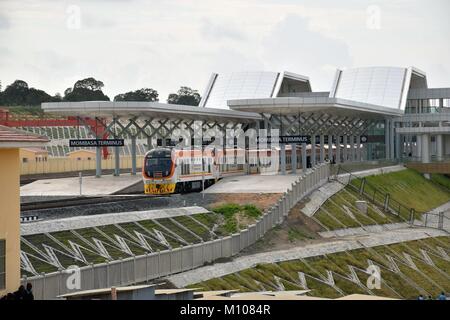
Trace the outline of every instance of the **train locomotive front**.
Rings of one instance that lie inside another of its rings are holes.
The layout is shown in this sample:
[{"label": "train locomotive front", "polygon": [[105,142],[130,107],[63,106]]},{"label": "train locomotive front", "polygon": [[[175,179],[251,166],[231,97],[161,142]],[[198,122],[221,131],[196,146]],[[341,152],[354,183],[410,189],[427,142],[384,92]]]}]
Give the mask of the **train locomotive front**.
[{"label": "train locomotive front", "polygon": [[174,193],[176,188],[175,165],[175,159],[174,154],[171,149],[165,148],[157,148],[147,152],[144,159],[144,164],[142,169],[142,173],[144,185],[144,190],[145,194],[150,194],[161,195]]}]

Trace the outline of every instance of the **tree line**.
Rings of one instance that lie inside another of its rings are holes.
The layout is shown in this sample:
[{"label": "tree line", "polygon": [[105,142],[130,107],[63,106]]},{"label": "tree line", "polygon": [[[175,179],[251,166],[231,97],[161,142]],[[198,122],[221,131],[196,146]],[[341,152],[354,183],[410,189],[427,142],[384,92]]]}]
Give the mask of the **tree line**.
[{"label": "tree line", "polygon": [[[102,89],[105,84],[101,81],[91,77],[76,81],[73,86],[66,89],[63,96],[57,92],[53,97],[42,90],[31,87],[23,80],[16,80],[3,90],[0,81],[0,105],[13,106],[39,106],[44,102],[55,102],[98,101],[110,101],[109,97],[103,93]],[[200,102],[201,97],[197,90],[192,89],[183,85],[176,93],[170,93],[166,102],[172,104],[198,106]],[[159,95],[156,89],[148,88],[142,88],[134,91],[131,91],[116,95],[112,101],[140,101],[159,102]]]}]

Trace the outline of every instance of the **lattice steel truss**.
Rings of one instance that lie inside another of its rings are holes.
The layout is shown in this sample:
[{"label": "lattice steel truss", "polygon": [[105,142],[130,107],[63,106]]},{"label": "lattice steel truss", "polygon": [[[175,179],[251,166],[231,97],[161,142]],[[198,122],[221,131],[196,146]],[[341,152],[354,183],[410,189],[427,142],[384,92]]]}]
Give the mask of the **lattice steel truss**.
[{"label": "lattice steel truss", "polygon": [[339,136],[350,135],[359,136],[367,133],[370,128],[379,122],[375,120],[347,117],[349,116],[335,116],[321,113],[319,114],[310,113],[308,114],[288,115],[262,114],[263,117],[264,127],[268,129],[280,129],[280,134],[287,135],[293,135],[297,134],[308,135],[341,135]]}]

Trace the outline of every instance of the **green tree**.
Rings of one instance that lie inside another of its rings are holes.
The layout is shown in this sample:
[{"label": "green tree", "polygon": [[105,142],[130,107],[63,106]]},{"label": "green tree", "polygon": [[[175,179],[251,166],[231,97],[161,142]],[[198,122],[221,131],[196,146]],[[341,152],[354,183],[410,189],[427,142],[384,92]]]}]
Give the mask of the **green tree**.
[{"label": "green tree", "polygon": [[104,86],[103,82],[95,79],[91,77],[77,81],[72,88],[67,88],[64,92],[64,96],[63,100],[66,101],[110,101],[109,97],[105,95],[102,91],[102,89]]},{"label": "green tree", "polygon": [[25,103],[25,105],[30,105],[32,106],[39,105],[43,102],[49,102],[53,100],[52,96],[51,96],[45,92],[45,91],[33,88],[29,88],[27,96],[26,94]]},{"label": "green tree", "polygon": [[201,98],[201,97],[197,90],[194,90],[189,87],[181,86],[177,93],[173,93],[169,94],[167,101],[170,104],[187,105],[194,106],[198,106],[200,102]]},{"label": "green tree", "polygon": [[80,80],[78,80],[74,85],[74,90],[76,89],[80,89],[82,88],[87,89],[92,91],[96,91],[100,90],[101,91],[104,86],[104,84],[103,82],[92,77],[91,77]]},{"label": "green tree", "polygon": [[147,101],[154,102],[159,101],[158,96],[158,92],[155,90],[151,88],[143,88],[137,90],[128,92],[121,94],[119,94],[114,97],[114,101]]},{"label": "green tree", "polygon": [[63,99],[60,93],[58,91],[52,98],[52,102],[61,102]]},{"label": "green tree", "polygon": [[4,105],[15,106],[40,106],[41,103],[46,102],[54,102],[61,101],[61,97],[58,93],[53,97],[42,90],[31,87],[31,89],[26,82],[22,80],[15,80],[12,84],[8,85],[4,91],[0,93],[0,104]]},{"label": "green tree", "polygon": [[22,80],[15,80],[12,84],[8,85],[2,93],[1,102],[6,105],[14,106],[21,105],[21,106],[30,105],[32,106],[39,105],[43,102],[51,101],[52,97],[44,91],[33,88],[29,88],[28,84]]}]

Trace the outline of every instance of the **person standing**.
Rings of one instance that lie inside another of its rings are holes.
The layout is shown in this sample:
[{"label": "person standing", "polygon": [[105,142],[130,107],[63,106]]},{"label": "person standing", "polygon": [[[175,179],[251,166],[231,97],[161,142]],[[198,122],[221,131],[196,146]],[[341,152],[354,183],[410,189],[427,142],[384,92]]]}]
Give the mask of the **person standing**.
[{"label": "person standing", "polygon": [[27,283],[25,292],[24,297],[23,301],[24,300],[34,300],[34,295],[32,291],[32,285],[31,283]]},{"label": "person standing", "polygon": [[437,300],[447,300],[447,298],[444,292],[440,292],[442,293],[438,296]]},{"label": "person standing", "polygon": [[24,300],[25,295],[26,291],[24,286],[22,285],[20,285],[20,286],[16,292],[14,292],[14,300]]}]

